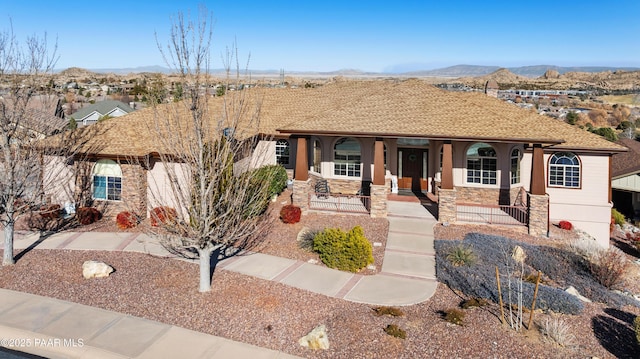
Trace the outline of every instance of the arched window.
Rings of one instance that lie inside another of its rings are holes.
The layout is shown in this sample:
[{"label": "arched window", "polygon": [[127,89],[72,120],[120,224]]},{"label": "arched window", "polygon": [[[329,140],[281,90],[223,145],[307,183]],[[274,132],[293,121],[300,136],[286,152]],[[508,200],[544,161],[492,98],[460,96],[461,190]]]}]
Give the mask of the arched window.
[{"label": "arched window", "polygon": [[352,138],[341,138],[336,143],[334,147],[334,174],[342,176],[357,177],[361,177],[361,151],[359,142]]},{"label": "arched window", "polygon": [[320,141],[316,139],[313,143],[313,170],[318,173],[321,173],[321,157],[322,152],[321,145]]},{"label": "arched window", "polygon": [[290,148],[289,143],[287,140],[283,139],[279,139],[276,143],[276,163],[279,164],[283,165],[287,165],[289,164],[290,152]]},{"label": "arched window", "polygon": [[93,199],[110,200],[114,200],[118,201],[121,200],[122,184],[122,172],[120,166],[115,161],[105,159],[97,161],[93,169]]},{"label": "arched window", "polygon": [[516,148],[512,150],[510,160],[510,182],[511,184],[515,184],[520,183],[520,163],[521,153],[519,149]]},{"label": "arched window", "polygon": [[570,187],[580,187],[580,162],[578,157],[574,154],[570,152],[560,152],[552,155],[549,164],[549,186]]},{"label": "arched window", "polygon": [[467,182],[470,183],[491,184],[492,185],[497,183],[497,158],[496,151],[489,145],[485,143],[474,143],[467,151]]}]

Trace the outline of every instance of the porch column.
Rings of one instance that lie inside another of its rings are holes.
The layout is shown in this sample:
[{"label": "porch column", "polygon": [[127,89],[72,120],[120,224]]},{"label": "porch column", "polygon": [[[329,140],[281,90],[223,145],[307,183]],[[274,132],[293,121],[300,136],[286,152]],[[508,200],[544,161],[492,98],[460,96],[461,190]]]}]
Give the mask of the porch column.
[{"label": "porch column", "polygon": [[373,181],[373,185],[384,185],[385,183],[384,155],[384,144],[382,138],[376,138],[375,142],[374,153],[374,166]]},{"label": "porch column", "polygon": [[539,236],[548,237],[549,231],[549,198],[546,194],[545,182],[546,180],[545,174],[544,155],[543,149],[541,144],[533,144],[533,153],[531,173],[531,191],[528,199],[529,207],[529,234],[533,236]]},{"label": "porch column", "polygon": [[443,148],[443,152],[441,182],[441,189],[449,190],[453,189],[453,176],[452,153],[452,144],[450,140],[444,142]]},{"label": "porch column", "polygon": [[543,150],[541,144],[533,144],[533,153],[531,173],[531,195],[543,195],[546,193],[545,184],[544,155]]},{"label": "porch column", "polygon": [[295,168],[294,179],[300,181],[306,181],[308,178],[308,164],[307,143],[307,139],[304,137],[297,137],[297,148],[295,162],[296,163]]},{"label": "porch column", "polygon": [[441,176],[441,186],[438,192],[438,223],[455,223],[457,218],[457,207],[456,203],[457,197],[457,192],[454,188],[453,183],[453,169],[452,148],[452,144],[450,140],[446,140],[443,146],[442,171]]}]

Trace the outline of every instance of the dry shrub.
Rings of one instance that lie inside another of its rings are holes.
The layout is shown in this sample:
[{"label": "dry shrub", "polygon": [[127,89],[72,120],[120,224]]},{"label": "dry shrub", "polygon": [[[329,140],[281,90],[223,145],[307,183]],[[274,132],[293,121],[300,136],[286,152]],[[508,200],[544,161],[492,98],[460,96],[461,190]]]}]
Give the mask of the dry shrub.
[{"label": "dry shrub", "polygon": [[139,221],[139,217],[135,214],[128,211],[124,211],[117,214],[116,219],[116,223],[119,229],[125,229],[132,228],[138,225]]},{"label": "dry shrub", "polygon": [[177,213],[175,209],[171,207],[165,206],[159,206],[161,207],[156,207],[151,210],[150,215],[150,222],[152,226],[156,227],[162,224],[165,224],[175,222],[177,218]]},{"label": "dry shrub", "polygon": [[566,347],[573,346],[575,342],[576,338],[571,332],[569,324],[561,318],[556,317],[552,319],[547,318],[543,324],[540,328],[541,333],[549,340],[554,342],[561,346]]},{"label": "dry shrub", "polygon": [[404,314],[399,308],[383,306],[381,307],[377,307],[373,309],[376,315],[379,316],[388,315],[396,317],[401,316],[405,315]]},{"label": "dry shrub", "polygon": [[93,223],[101,219],[102,215],[96,208],[90,207],[80,207],[76,212],[76,216],[78,220],[81,225],[88,225]]},{"label": "dry shrub", "polygon": [[463,325],[463,321],[465,317],[465,313],[463,311],[456,308],[453,308],[445,310],[444,315],[444,319],[448,322],[458,325],[462,326]]},{"label": "dry shrub", "polygon": [[487,306],[489,303],[486,299],[480,298],[471,298],[466,300],[461,303],[461,308],[466,309],[481,307]]},{"label": "dry shrub", "polygon": [[605,287],[611,289],[622,283],[629,264],[623,252],[616,248],[608,248],[610,249],[598,251],[591,259],[590,266],[590,270],[596,280]]},{"label": "dry shrub", "polygon": [[383,330],[389,335],[397,338],[404,339],[406,338],[406,331],[394,324],[390,324]]},{"label": "dry shrub", "polygon": [[59,204],[53,204],[49,205],[45,205],[40,207],[39,213],[41,217],[45,220],[52,220],[57,219],[60,217],[60,213],[61,207]]}]

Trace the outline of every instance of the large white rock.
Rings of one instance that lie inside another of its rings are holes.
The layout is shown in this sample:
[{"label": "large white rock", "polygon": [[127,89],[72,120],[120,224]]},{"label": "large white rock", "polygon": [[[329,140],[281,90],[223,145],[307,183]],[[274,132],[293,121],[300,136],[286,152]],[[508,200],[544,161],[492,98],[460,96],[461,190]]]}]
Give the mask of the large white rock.
[{"label": "large white rock", "polygon": [[114,270],[114,268],[102,262],[94,261],[85,261],[82,266],[83,270],[83,275],[85,279],[108,277]]},{"label": "large white rock", "polygon": [[576,297],[581,301],[590,303],[592,302],[590,299],[583,296],[579,293],[575,287],[571,286],[564,291]]},{"label": "large white rock", "polygon": [[309,334],[299,339],[299,345],[312,349],[329,349],[329,343],[325,325],[320,325],[312,330]]}]

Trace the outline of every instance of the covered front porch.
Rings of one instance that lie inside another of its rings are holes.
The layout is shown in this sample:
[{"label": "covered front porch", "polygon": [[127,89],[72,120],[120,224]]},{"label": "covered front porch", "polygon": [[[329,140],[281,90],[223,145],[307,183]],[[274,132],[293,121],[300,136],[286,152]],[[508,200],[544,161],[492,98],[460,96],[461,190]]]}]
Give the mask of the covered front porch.
[{"label": "covered front porch", "polygon": [[[532,235],[546,235],[548,231],[549,198],[545,192],[545,170],[542,144],[510,142],[482,142],[465,139],[444,139],[384,137],[324,136],[293,136],[289,140],[295,141],[293,195],[293,202],[304,210],[327,210],[339,212],[367,213],[373,217],[386,217],[388,195],[404,191],[431,197],[437,204],[437,217],[439,222],[475,222],[527,226]],[[328,186],[326,195],[317,191],[317,182],[325,182]]]}]

